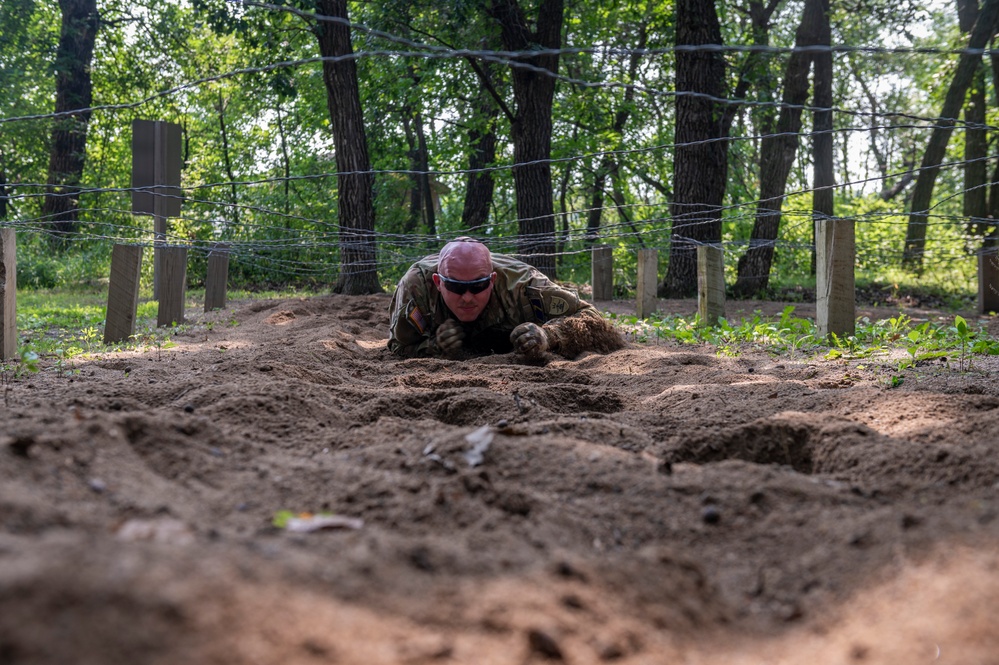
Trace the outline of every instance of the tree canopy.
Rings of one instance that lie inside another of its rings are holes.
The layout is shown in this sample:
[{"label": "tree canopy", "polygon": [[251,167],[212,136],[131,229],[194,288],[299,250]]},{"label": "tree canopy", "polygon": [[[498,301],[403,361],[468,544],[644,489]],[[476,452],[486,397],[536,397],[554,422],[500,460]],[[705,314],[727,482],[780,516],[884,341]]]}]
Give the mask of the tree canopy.
[{"label": "tree canopy", "polygon": [[[996,26],[969,27],[969,11],[993,17],[991,2],[964,0],[947,9],[930,2],[873,0],[740,0],[722,3],[572,0],[372,0],[284,0],[272,3],[182,0],[5,0],[0,11],[0,223],[20,230],[22,285],[94,278],[117,241],[152,242],[152,221],[130,213],[130,125],[135,118],[165,120],[182,125],[182,216],[170,220],[169,241],[205,250],[221,240],[233,245],[233,278],[247,284],[310,284],[367,291],[390,285],[414,259],[462,233],[481,236],[498,252],[519,253],[560,279],[586,281],[592,245],[612,245],[627,284],[634,248],[658,248],[667,292],[687,294],[691,288],[688,249],[705,241],[725,248],[729,284],[747,296],[767,287],[770,275],[807,282],[811,261],[816,117],[833,146],[831,213],[858,221],[858,270],[895,265],[944,272],[993,240],[995,159],[996,57],[989,50]],[[832,100],[816,95],[814,61],[821,44],[808,35],[810,12],[820,11],[831,31]],[[93,53],[59,47],[75,34],[67,8],[92,6]],[[715,31],[693,37],[683,18],[695,8],[717,21]],[[66,83],[78,83],[85,72],[91,92],[67,107]],[[73,194],[54,205],[53,188],[70,186]],[[916,215],[925,239],[912,238],[910,213]],[[688,62],[706,64],[692,86]]]}]

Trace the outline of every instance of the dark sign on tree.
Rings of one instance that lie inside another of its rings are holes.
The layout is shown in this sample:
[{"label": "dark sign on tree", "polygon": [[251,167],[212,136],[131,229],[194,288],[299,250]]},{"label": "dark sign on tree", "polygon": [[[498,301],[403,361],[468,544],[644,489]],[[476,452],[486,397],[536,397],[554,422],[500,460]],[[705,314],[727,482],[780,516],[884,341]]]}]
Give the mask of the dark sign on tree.
[{"label": "dark sign on tree", "polygon": [[148,214],[163,218],[180,216],[181,204],[180,176],[181,170],[181,127],[176,124],[162,121],[134,120],[132,126],[132,213],[137,214]]}]

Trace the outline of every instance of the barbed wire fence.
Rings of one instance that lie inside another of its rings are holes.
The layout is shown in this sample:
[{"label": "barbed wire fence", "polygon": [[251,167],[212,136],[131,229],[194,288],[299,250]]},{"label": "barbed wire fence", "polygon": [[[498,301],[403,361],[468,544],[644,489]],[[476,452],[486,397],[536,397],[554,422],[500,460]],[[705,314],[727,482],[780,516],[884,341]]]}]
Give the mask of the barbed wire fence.
[{"label": "barbed wire fence", "polygon": [[[172,220],[166,243],[186,246],[197,256],[206,257],[220,241],[227,243],[231,261],[275,282],[333,283],[342,267],[338,253],[354,231],[326,217],[285,212],[265,203],[234,203],[214,194],[302,182],[318,183],[333,191],[338,177],[352,174],[332,171],[198,183],[184,182],[180,188],[184,212]],[[621,89],[667,101],[687,94],[742,108],[787,108],[785,103],[714,97],[623,81],[588,80],[550,72],[522,61],[543,54],[659,57],[691,50],[762,54],[778,58],[799,51],[951,57],[968,53],[985,56],[999,54],[992,50],[844,47],[677,46],[669,49],[575,48],[525,52],[453,49],[427,44],[352,23],[351,28],[405,48],[359,51],[343,58],[302,58],[237,69],[193,80],[127,103],[92,106],[88,113],[141,112],[158,101],[216,82],[285,69],[312,67],[332,60],[374,58],[475,59],[529,70],[581,89]],[[575,200],[568,209],[552,211],[556,220],[555,243],[560,260],[586,259],[592,244],[612,244],[619,249],[639,246],[659,250],[664,259],[677,243],[702,244],[693,238],[675,237],[675,225],[715,224],[720,216],[729,231],[719,244],[729,270],[753,243],[749,234],[763,200],[733,200],[710,216],[684,213],[677,204],[660,195],[640,202],[589,208]],[[415,259],[457,236],[471,234],[487,240],[494,252],[515,253],[525,242],[553,240],[549,233],[530,238],[517,233],[525,219],[492,219],[485,229],[461,229],[452,211],[432,234],[388,232],[377,228],[369,234],[378,247],[374,268],[383,278],[398,277]],[[129,196],[143,189],[88,183],[63,193],[80,201],[71,242],[139,245],[150,249],[157,244],[149,217],[132,218]],[[792,107],[803,113],[826,111],[860,122],[831,129],[836,135],[902,132],[928,133],[939,128],[996,132],[999,127],[952,118],[923,117],[901,110],[876,111],[799,105]],[[756,242],[800,258],[798,266],[815,251],[810,240],[814,211],[798,207],[816,190],[805,187],[784,193],[779,238]],[[857,244],[857,265],[899,264],[902,258],[904,231],[910,213],[899,206],[851,215],[859,228],[885,227],[893,243]],[[693,144],[661,143],[654,145],[584,153],[543,160],[554,168],[573,168],[605,157],[634,170],[643,168],[636,158],[669,160],[676,150]],[[368,172],[375,177],[427,177],[454,182],[475,174],[504,175],[525,164],[503,163],[480,169],[379,169]],[[928,229],[960,235],[969,220],[951,210],[953,200],[972,190],[956,189],[923,212]],[[924,271],[948,271],[954,263],[974,260],[971,244],[949,243],[936,246],[931,242],[923,252]],[[53,195],[46,183],[6,182],[6,202],[18,210],[32,210],[43,197]],[[56,235],[54,217],[14,215],[0,224],[32,236]],[[791,136],[798,140],[800,161],[816,131],[727,136],[709,141],[756,145],[767,139]],[[853,177],[834,185],[842,193],[913,177],[920,169],[914,168],[871,177]],[[54,122],[79,111],[0,118],[0,129],[17,122]],[[958,171],[978,160],[959,160],[940,164],[940,172]],[[245,2],[246,6],[317,16],[284,6]],[[598,230],[586,227],[587,216],[599,210],[603,220]],[[87,205],[83,202],[109,199],[111,204]],[[232,221],[234,212],[245,213],[236,227]],[[624,213],[628,221],[606,221]]]}]

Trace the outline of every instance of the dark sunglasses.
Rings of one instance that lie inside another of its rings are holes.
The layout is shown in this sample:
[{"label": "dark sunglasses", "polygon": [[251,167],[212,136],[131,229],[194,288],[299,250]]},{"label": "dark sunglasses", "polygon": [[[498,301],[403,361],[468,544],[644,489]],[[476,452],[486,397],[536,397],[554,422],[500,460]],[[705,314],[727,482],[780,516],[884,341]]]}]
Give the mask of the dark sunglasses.
[{"label": "dark sunglasses", "polygon": [[478,294],[486,290],[491,285],[492,275],[477,279],[468,281],[451,279],[438,273],[442,284],[447,290],[457,295],[462,295],[467,291],[473,294]]}]

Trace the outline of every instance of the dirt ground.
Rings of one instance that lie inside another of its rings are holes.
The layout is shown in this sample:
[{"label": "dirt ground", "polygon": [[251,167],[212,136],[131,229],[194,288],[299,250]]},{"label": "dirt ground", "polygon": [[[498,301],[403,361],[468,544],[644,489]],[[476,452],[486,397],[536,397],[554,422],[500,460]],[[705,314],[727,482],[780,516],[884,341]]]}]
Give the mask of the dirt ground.
[{"label": "dirt ground", "polygon": [[[174,348],[108,355],[75,363],[76,374],[60,375],[52,368],[9,385],[0,407],[0,662],[5,665],[352,664],[824,664],[999,664],[999,386],[995,364],[979,361],[970,372],[937,361],[908,371],[902,386],[890,388],[890,360],[827,361],[771,356],[757,350],[722,358],[712,348],[633,342],[619,352],[528,365],[507,354],[466,361],[396,359],[385,349],[388,295],[241,302],[211,315],[188,310],[194,324],[176,335]],[[694,302],[663,301],[664,310],[693,312]],[[741,303],[742,310],[780,311],[782,304]],[[897,309],[858,311],[858,316],[891,317]],[[273,524],[284,510],[298,516],[282,528]],[[629,312],[629,302],[597,304]]]}]

